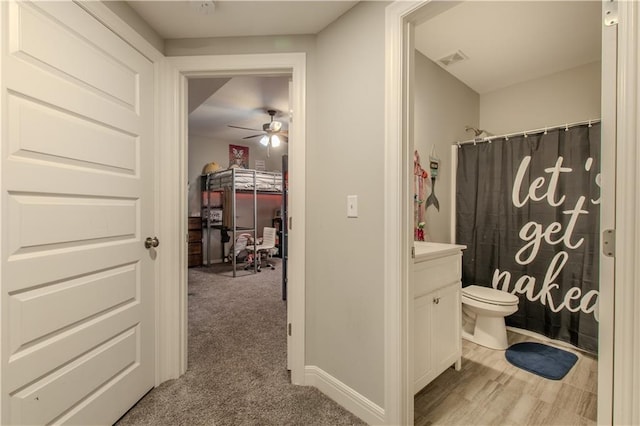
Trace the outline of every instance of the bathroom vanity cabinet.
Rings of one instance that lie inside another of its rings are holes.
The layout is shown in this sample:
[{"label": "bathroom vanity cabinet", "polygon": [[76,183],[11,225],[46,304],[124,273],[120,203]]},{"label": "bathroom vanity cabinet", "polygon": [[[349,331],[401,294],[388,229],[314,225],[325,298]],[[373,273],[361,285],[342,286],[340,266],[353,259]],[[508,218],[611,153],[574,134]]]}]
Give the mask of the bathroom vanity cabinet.
[{"label": "bathroom vanity cabinet", "polygon": [[461,367],[461,270],[462,250],[466,247],[461,245],[415,242],[415,251],[413,285],[414,321],[413,335],[414,345],[414,393],[416,393],[453,364],[458,371]]}]

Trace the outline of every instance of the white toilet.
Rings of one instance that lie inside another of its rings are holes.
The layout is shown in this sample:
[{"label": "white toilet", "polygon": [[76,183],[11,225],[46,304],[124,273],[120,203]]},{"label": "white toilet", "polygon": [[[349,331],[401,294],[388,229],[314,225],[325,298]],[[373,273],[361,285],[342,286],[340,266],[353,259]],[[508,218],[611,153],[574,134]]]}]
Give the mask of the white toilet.
[{"label": "white toilet", "polygon": [[475,343],[492,349],[505,350],[508,346],[504,317],[515,313],[518,309],[518,296],[499,290],[475,285],[472,285],[462,288],[462,337]]}]

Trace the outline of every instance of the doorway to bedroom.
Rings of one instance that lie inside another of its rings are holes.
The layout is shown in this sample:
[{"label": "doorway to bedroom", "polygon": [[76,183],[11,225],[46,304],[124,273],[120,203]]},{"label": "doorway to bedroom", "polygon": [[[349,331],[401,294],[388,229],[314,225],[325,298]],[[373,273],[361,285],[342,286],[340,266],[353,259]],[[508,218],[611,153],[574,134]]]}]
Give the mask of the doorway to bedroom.
[{"label": "doorway to bedroom", "polygon": [[188,79],[188,186],[187,207],[189,240],[188,255],[188,367],[186,375],[194,386],[211,395],[209,410],[214,418],[236,419],[240,423],[243,403],[258,404],[266,399],[259,397],[291,383],[287,369],[287,306],[286,297],[287,233],[283,224],[287,215],[287,184],[290,108],[289,102],[290,76],[237,75],[226,77]]}]

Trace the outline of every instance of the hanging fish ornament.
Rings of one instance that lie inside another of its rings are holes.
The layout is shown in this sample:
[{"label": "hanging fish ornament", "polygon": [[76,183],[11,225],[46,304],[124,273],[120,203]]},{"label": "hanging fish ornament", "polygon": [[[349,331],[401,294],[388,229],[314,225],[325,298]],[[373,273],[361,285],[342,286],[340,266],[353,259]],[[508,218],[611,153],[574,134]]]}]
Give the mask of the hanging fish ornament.
[{"label": "hanging fish ornament", "polygon": [[435,146],[432,150],[432,153],[429,159],[432,186],[431,184],[431,193],[426,201],[426,209],[432,204],[439,212],[439,202],[435,194],[435,184],[438,173],[440,161],[435,154]]}]

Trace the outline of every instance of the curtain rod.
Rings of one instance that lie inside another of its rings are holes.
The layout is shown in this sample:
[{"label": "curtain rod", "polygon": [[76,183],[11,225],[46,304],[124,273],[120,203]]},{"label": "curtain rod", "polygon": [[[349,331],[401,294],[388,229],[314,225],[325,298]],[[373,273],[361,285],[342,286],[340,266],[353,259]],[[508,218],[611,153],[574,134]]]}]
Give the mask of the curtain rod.
[{"label": "curtain rod", "polygon": [[531,130],[517,132],[500,135],[490,136],[477,138],[459,142],[453,142],[452,145],[460,145],[473,143],[474,144],[488,142],[497,139],[507,139],[511,137],[533,135],[559,129],[563,129],[567,130],[570,128],[587,124],[590,125],[598,123],[602,120],[599,118],[595,119],[552,126]]}]

